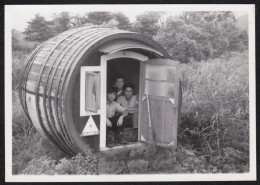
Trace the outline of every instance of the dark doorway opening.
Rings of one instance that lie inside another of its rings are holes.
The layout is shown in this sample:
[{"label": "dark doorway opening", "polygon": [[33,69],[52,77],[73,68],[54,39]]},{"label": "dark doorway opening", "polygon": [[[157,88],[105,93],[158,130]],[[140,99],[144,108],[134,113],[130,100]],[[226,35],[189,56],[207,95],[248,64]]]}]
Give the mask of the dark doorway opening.
[{"label": "dark doorway opening", "polygon": [[121,74],[125,76],[125,81],[126,83],[130,82],[134,84],[135,86],[135,92],[138,93],[139,89],[139,85],[140,67],[140,61],[134,59],[128,58],[119,58],[115,59],[108,61],[107,66],[107,87],[109,87],[112,85],[114,85],[116,76]]},{"label": "dark doorway opening", "polygon": [[[139,97],[139,93],[140,75],[140,61],[135,59],[129,58],[118,58],[110,60],[107,63],[107,88],[110,88],[111,86],[115,86],[115,81],[117,76],[122,74],[125,78],[125,84],[130,83],[134,84],[135,90],[134,88],[133,96],[134,94],[137,98],[138,101]],[[134,129],[133,122],[130,125],[128,121],[127,125],[124,129],[123,134],[123,139],[125,142],[125,144],[132,144],[136,142],[137,141],[133,141],[134,135],[138,133],[138,128]],[[107,128],[107,147],[111,147],[115,146],[122,145],[122,143],[117,143],[115,142],[114,133],[112,129]],[[138,112],[134,113],[135,115],[133,119],[135,119],[138,126]],[[130,114],[127,117],[128,120],[131,119],[132,114]],[[126,119],[125,117],[124,120]]]}]

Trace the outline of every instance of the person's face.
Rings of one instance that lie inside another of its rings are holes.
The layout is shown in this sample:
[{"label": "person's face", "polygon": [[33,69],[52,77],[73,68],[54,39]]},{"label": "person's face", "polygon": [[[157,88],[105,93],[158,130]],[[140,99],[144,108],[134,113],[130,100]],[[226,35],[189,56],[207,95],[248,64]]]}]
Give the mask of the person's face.
[{"label": "person's face", "polygon": [[133,94],[133,89],[129,87],[128,86],[125,90],[125,96],[129,98],[131,98]]},{"label": "person's face", "polygon": [[120,78],[116,79],[116,86],[118,89],[122,89],[124,85],[124,79]]},{"label": "person's face", "polygon": [[116,97],[116,95],[113,91],[113,93],[108,93],[108,100],[110,101],[114,101]]}]

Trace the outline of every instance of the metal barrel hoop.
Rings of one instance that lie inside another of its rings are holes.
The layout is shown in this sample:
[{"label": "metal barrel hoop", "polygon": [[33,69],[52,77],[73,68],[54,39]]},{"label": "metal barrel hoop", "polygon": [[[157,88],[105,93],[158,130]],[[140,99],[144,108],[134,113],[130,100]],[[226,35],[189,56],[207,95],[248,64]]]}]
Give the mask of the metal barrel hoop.
[{"label": "metal barrel hoop", "polygon": [[[59,107],[60,108],[55,110],[62,110],[63,104],[62,106],[62,94],[64,90],[64,84],[67,78],[66,74],[64,79],[63,77],[63,81],[60,80],[65,72],[70,70],[72,65],[75,58],[75,56],[72,60],[72,56],[76,54],[73,52],[71,52],[71,54],[69,58],[68,57],[68,61],[72,61],[71,62],[67,62],[65,67],[61,74],[60,74],[58,79],[59,83],[58,88],[56,89],[57,91],[55,95],[55,96],[57,107]],[[76,52],[79,48],[85,47],[85,45],[89,45],[89,42],[85,42],[86,41],[90,41],[89,38],[84,38],[84,42],[82,42],[82,44],[76,48],[75,49]],[[63,113],[62,111],[58,111],[58,115],[60,119],[62,122],[67,123],[64,119]],[[59,99],[57,97],[59,93],[59,91],[61,92],[60,96],[61,96]],[[99,35],[91,38],[94,39],[100,37]],[[68,129],[64,129],[69,132],[70,130]],[[107,31],[103,32],[106,33],[107,33]],[[89,33],[90,35],[92,34],[90,33]]]},{"label": "metal barrel hoop", "polygon": [[[66,72],[66,76],[65,79],[62,83],[62,89],[60,90],[62,93],[66,93],[67,91],[65,90],[69,87],[64,87],[65,82],[68,83],[67,79],[70,79],[71,73],[72,73],[74,68],[77,63],[78,62],[72,62],[74,61],[76,57],[81,58],[82,58],[82,54],[83,56],[87,50],[91,47],[92,47],[92,45],[105,38],[108,36],[115,35],[123,32],[115,32],[111,34],[111,30],[104,29],[102,30],[107,30],[104,32],[109,34],[104,35],[103,34],[101,38],[100,35],[95,36],[99,39],[95,40],[93,40],[94,37],[93,36],[91,41],[92,41],[91,45],[89,42],[85,43],[83,43],[83,47],[79,47],[80,49],[80,51],[75,55],[74,59],[70,59],[70,61],[72,61],[70,66],[67,68],[70,69]],[[65,118],[65,121],[63,122],[67,123],[66,116],[61,116],[61,118]],[[66,108],[65,106],[60,104],[60,108],[64,107]],[[90,47],[85,47],[85,45],[89,46]],[[62,100],[60,103],[64,103]],[[90,39],[86,40],[89,41],[90,41]]]},{"label": "metal barrel hoop", "polygon": [[[64,148],[66,150],[70,150],[70,153],[74,153],[74,151],[67,147],[65,142],[64,144],[64,142],[63,138],[60,138],[59,133],[56,129],[54,124],[54,127],[51,126],[52,123],[56,124],[54,123],[56,122],[49,123],[53,120],[48,120],[53,118],[51,116],[49,113],[50,116],[48,116],[48,114],[46,110],[46,96],[44,100],[44,98],[45,94],[43,94],[43,100],[42,105],[43,103],[43,109],[46,120],[47,123],[49,128],[52,132],[53,137],[55,137],[61,148]],[[58,46],[60,46],[60,43],[67,39],[75,33],[75,30],[71,35],[71,33],[66,35],[63,39],[59,41],[49,54],[48,58],[45,60],[45,64],[44,67],[46,66],[49,60],[48,60],[49,58]],[[48,74],[46,77],[45,86],[48,82]],[[43,90],[44,90],[43,93],[45,93],[46,91],[46,85]],[[49,72],[52,68],[52,67],[50,64],[49,68]],[[78,30],[78,28],[76,32],[79,32],[83,30],[83,29]],[[53,60],[53,63],[55,63],[55,60]],[[40,83],[38,83],[38,86],[40,86]],[[41,73],[41,77],[43,74],[44,73]],[[39,79],[40,81],[42,80],[40,79]]]},{"label": "metal barrel hoop", "polygon": [[[63,126],[62,127],[62,128],[65,132],[68,137],[70,142],[73,140],[70,138],[70,134],[67,132],[69,132],[67,128],[66,130],[66,125],[62,120],[62,116],[59,114],[62,114],[58,111],[62,109],[60,108],[62,107],[58,108],[58,103],[57,103],[58,101],[59,89],[59,85],[61,82],[61,78],[64,71],[69,62],[68,62],[66,62],[64,68],[61,72],[58,78],[58,82],[59,82],[57,89],[56,87],[56,92],[53,94],[55,94],[54,98],[55,114],[56,116],[57,114],[58,121],[61,122],[62,122],[62,124],[58,123]],[[68,61],[71,61],[69,60],[71,56],[68,59]],[[77,152],[80,151],[79,148]],[[73,55],[73,52],[70,54]],[[61,100],[61,96],[59,99],[60,100]]]},{"label": "metal barrel hoop", "polygon": [[28,58],[25,63],[24,68],[23,66],[21,77],[19,83],[19,95],[21,103],[22,106],[26,115],[31,122],[28,111],[26,101],[26,94],[25,96],[26,90],[26,85],[29,72],[30,69],[33,62],[32,62],[35,57],[39,52],[39,49],[43,47],[43,43],[42,45],[40,45],[36,48],[33,51],[28,57]]},{"label": "metal barrel hoop", "polygon": [[39,75],[37,83],[35,92],[36,108],[37,115],[39,119],[40,124],[42,128],[42,129],[48,138],[50,138],[53,142],[55,144],[63,151],[66,153],[68,153],[72,154],[72,152],[70,150],[68,151],[67,147],[62,147],[62,145],[59,140],[54,133],[53,129],[51,127],[48,118],[47,120],[47,115],[45,114],[46,121],[48,126],[51,133],[48,133],[47,129],[46,129],[42,119],[40,115],[41,114],[39,108],[39,88],[43,71],[48,60],[48,59],[55,50],[59,45],[62,42],[67,38],[72,35],[79,31],[78,30],[69,34],[57,43],[56,42],[56,46],[52,48],[51,52],[48,55],[45,60],[42,64],[42,66]]},{"label": "metal barrel hoop", "polygon": [[[55,77],[55,74],[59,67],[60,67],[60,63],[61,63],[63,59],[66,54],[66,52],[72,48],[72,47],[78,43],[78,40],[78,39],[87,34],[85,31],[84,33],[78,36],[72,40],[68,43],[66,45],[60,52],[54,60],[53,65],[52,65],[53,67],[56,63],[57,65],[57,67],[55,69],[51,68],[50,69],[48,72],[47,78],[46,82],[52,82],[50,83],[52,84],[48,84],[50,87],[47,94],[48,97],[51,97],[51,93],[53,86],[53,81]],[[59,121],[58,122],[59,126],[62,133],[61,137],[62,136],[63,136],[62,140],[68,144],[74,151],[79,151],[74,147],[76,146],[71,143],[71,140],[65,131],[67,129],[64,129],[61,125]],[[47,105],[49,105],[50,109],[49,110],[49,114],[53,116],[53,112],[51,110],[50,112],[51,106],[51,98],[48,98]],[[51,70],[54,70],[54,74],[53,72],[50,78],[49,77],[48,79],[50,72],[51,74]],[[75,41],[77,41],[77,42],[72,45],[70,44]],[[45,84],[45,88],[43,89],[47,89],[46,86],[47,88],[47,83]],[[54,103],[54,110],[56,110],[56,106]],[[55,124],[55,121],[52,116],[52,120]],[[56,59],[60,57],[60,60],[58,60]],[[44,95],[46,95],[46,90]],[[59,135],[61,134],[59,133],[58,133]],[[59,79],[58,82],[59,84]],[[62,70],[64,70],[63,68]],[[57,115],[56,113],[55,115]],[[45,99],[44,100],[45,102]]]},{"label": "metal barrel hoop", "polygon": [[[44,104],[44,111],[48,111],[48,113],[50,116],[51,122],[55,124],[56,125],[53,125],[56,126],[57,128],[55,119],[54,120],[53,115],[51,109],[51,99],[52,81],[53,83],[55,73],[59,67],[59,65],[63,58],[60,61],[57,62],[57,58],[59,58],[64,50],[66,49],[67,50],[68,45],[73,42],[80,37],[76,37],[68,42],[60,51],[59,49],[59,53],[53,60],[53,61],[52,65],[47,73],[46,78],[46,82],[44,88],[45,91],[44,92],[43,100]],[[62,136],[57,130],[58,128],[55,130],[55,127],[53,128],[57,133],[57,137],[59,137],[63,144],[64,141],[64,145],[66,142],[66,145],[71,145],[70,149],[74,151],[74,152],[77,151],[67,138],[66,139],[64,132]],[[54,70],[54,72],[51,77],[50,79],[49,76],[53,69],[53,67],[56,63],[57,65],[57,66]],[[48,83],[49,81],[51,82],[49,90],[47,88]],[[47,96],[49,101],[46,101],[46,95],[47,89],[48,91]],[[46,108],[46,106],[49,106],[49,109]],[[64,58],[65,54],[63,54],[63,56]],[[63,132],[63,130],[61,131]],[[59,125],[60,127],[60,124]],[[61,127],[60,128],[61,130]]]}]

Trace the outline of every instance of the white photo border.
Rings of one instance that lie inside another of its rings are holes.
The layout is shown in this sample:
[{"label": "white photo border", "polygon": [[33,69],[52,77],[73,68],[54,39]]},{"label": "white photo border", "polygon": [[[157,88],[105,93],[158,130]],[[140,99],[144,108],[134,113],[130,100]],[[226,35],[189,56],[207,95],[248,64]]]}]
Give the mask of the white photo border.
[{"label": "white photo border", "polygon": [[[192,4],[188,5],[162,4],[151,5],[147,4],[143,5],[135,5],[131,4],[129,5],[5,5],[5,85],[5,163],[5,181],[8,182],[117,182],[134,181],[138,182],[147,181],[223,181],[256,181],[256,115],[255,70],[255,19],[255,4],[246,5],[238,4],[227,4],[223,5],[217,4],[212,5]],[[83,8],[87,11],[124,11],[128,10],[140,11],[142,10],[157,11],[228,11],[247,12],[248,17],[249,52],[249,89],[250,131],[250,154],[249,173],[207,174],[162,174],[140,175],[127,175],[12,175],[12,102],[12,76],[12,37],[11,33],[13,21],[14,21],[11,16],[17,12],[25,12],[34,9],[51,11],[73,9],[77,10],[79,8]]]}]

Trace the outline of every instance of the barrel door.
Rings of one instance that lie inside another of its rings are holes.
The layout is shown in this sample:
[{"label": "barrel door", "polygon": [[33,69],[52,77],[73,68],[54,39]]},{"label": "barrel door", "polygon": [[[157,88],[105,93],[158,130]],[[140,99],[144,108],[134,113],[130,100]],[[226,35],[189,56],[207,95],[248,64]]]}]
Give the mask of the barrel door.
[{"label": "barrel door", "polygon": [[[141,63],[140,87],[141,93],[140,91],[139,116],[139,126],[140,130],[139,135],[141,141],[147,141],[150,139],[149,132],[149,113],[150,111],[152,129],[154,143],[161,146],[177,147],[177,129],[179,117],[179,113],[181,101],[181,95],[178,62],[172,60],[166,59],[152,59]],[[150,110],[148,113],[147,94],[149,99],[149,108]]]}]

